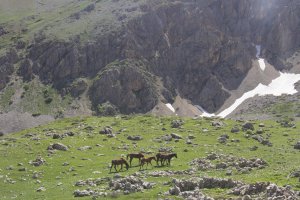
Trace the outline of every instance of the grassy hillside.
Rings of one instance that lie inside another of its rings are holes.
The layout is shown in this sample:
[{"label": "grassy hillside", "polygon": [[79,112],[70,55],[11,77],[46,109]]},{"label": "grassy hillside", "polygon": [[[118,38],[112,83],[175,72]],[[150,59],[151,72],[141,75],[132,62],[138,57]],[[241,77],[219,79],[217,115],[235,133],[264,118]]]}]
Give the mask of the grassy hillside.
[{"label": "grassy hillside", "polygon": [[[142,151],[154,156],[162,148],[169,148],[178,154],[178,158],[172,159],[171,166],[158,167],[154,164],[141,172],[143,181],[156,182],[154,188],[140,192],[127,195],[119,194],[107,195],[107,200],[116,197],[120,199],[155,199],[159,197],[163,197],[163,193],[168,191],[172,184],[168,182],[175,178],[202,177],[206,176],[211,177],[230,178],[248,183],[263,182],[271,182],[280,186],[289,185],[295,190],[300,190],[300,184],[298,178],[291,178],[290,173],[300,168],[299,150],[295,150],[293,146],[300,138],[300,134],[298,128],[285,128],[273,121],[253,122],[255,130],[235,133],[231,133],[232,126],[236,126],[240,128],[243,122],[231,121],[221,121],[221,127],[212,126],[212,119],[183,119],[184,123],[180,128],[172,128],[171,124],[175,118],[168,117],[136,116],[120,116],[122,117],[100,118],[94,117],[65,119],[43,126],[4,136],[0,139],[0,183],[2,199],[75,199],[73,192],[78,189],[82,190],[89,188],[110,193],[108,189],[109,181],[104,180],[97,186],[86,186],[80,187],[74,186],[77,181],[92,178],[113,178],[116,173],[109,173],[110,161],[125,156],[129,153]],[[151,177],[149,173],[155,171],[163,171],[168,170],[175,171],[192,168],[188,163],[197,158],[205,158],[210,152],[214,152],[218,155],[231,156],[238,158],[260,158],[267,162],[265,168],[259,169],[255,168],[250,171],[238,171],[234,168],[198,170],[193,175],[175,175],[159,177]],[[214,189],[203,189],[204,193],[216,198],[237,197],[227,194],[229,190],[216,188]],[[68,146],[68,151],[55,151],[53,154],[46,149],[52,143],[61,143]],[[251,137],[258,132],[264,139],[268,135],[272,146],[263,145]],[[133,160],[133,167],[126,171],[118,172],[122,176],[127,176],[139,171],[137,160]],[[116,137],[110,138],[98,132],[107,126],[111,126]],[[174,133],[181,135],[184,139],[178,140],[164,141],[163,135]],[[37,167],[28,163],[35,160],[40,155],[47,163]],[[60,139],[53,139],[54,132],[61,135],[72,131],[75,136],[66,136]],[[229,137],[227,143],[221,144],[217,138],[226,133]],[[126,138],[130,135],[140,135],[143,139],[139,141],[131,141]],[[91,146],[85,150],[78,150],[79,147]],[[44,187],[45,191],[37,192],[39,187]],[[226,175],[228,170],[233,171],[231,176]],[[186,144],[186,140],[190,140],[191,144]],[[82,199],[90,199],[93,197],[83,197]],[[298,121],[295,126],[300,126]]]}]

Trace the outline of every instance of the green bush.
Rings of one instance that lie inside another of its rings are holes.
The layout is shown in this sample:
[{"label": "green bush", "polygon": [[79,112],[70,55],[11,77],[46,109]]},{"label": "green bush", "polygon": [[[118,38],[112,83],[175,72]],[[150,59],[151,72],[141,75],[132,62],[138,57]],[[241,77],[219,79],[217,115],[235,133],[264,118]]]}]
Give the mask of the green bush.
[{"label": "green bush", "polygon": [[104,102],[106,103],[100,104],[97,106],[97,114],[103,116],[114,116],[118,114],[119,112],[118,108],[114,105],[109,102]]}]

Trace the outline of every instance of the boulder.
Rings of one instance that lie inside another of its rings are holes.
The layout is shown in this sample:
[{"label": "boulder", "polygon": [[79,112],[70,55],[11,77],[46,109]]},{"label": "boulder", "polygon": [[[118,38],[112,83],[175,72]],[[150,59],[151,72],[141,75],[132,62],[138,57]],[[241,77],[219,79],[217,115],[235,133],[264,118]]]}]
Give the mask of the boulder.
[{"label": "boulder", "polygon": [[129,135],[127,138],[128,140],[139,141],[143,139],[142,136],[138,135],[133,136]]},{"label": "boulder", "polygon": [[173,120],[171,123],[171,127],[174,128],[178,128],[180,127],[185,123],[181,120]]},{"label": "boulder", "polygon": [[60,143],[56,143],[51,145],[48,147],[48,150],[56,150],[67,151],[68,149],[69,148],[65,145]]},{"label": "boulder", "polygon": [[171,133],[171,137],[175,139],[182,139],[182,136],[175,133]]},{"label": "boulder", "polygon": [[253,132],[254,128],[254,127],[252,123],[248,122],[247,122],[243,124],[242,127],[243,131],[252,130]]},{"label": "boulder", "polygon": [[299,149],[300,151],[300,141],[299,141],[294,145],[294,149]]},{"label": "boulder", "polygon": [[241,130],[236,126],[235,126],[231,129],[231,133],[237,133]]},{"label": "boulder", "polygon": [[107,135],[109,134],[112,134],[113,132],[113,131],[112,127],[108,126],[106,127],[99,131],[101,132],[98,133]]}]

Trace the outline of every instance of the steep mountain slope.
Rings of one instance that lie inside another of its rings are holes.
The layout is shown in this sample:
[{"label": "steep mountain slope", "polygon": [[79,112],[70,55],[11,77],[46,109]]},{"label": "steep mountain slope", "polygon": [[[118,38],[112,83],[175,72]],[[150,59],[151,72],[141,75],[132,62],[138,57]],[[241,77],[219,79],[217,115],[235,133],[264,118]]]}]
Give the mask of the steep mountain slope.
[{"label": "steep mountain slope", "polygon": [[[28,2],[18,5],[18,1],[5,1],[1,2],[0,35],[0,81],[1,99],[6,99],[0,107],[2,112],[10,112],[27,100],[23,98],[14,103],[10,92],[16,83],[21,87],[34,81],[41,81],[40,85],[51,86],[55,91],[53,95],[58,97],[56,102],[63,102],[68,98],[69,104],[52,105],[51,111],[35,110],[26,106],[18,111],[48,115],[71,114],[90,114],[105,102],[109,102],[123,113],[141,112],[145,113],[157,108],[159,114],[160,105],[173,102],[178,98],[190,103],[180,103],[180,105],[197,105],[209,112],[219,111],[226,104],[226,100],[237,97],[234,91],[238,89],[250,70],[255,66],[257,43],[262,47],[261,56],[276,69],[285,70],[296,68],[300,64],[289,60],[300,47],[300,12],[298,0],[272,0],[268,1],[252,0],[201,0],[169,1],[147,0],[140,1],[130,0],[74,0],[54,1],[44,0],[39,2],[27,0]],[[47,106],[52,104],[49,98],[56,99],[47,95],[40,101],[48,101]]]}]

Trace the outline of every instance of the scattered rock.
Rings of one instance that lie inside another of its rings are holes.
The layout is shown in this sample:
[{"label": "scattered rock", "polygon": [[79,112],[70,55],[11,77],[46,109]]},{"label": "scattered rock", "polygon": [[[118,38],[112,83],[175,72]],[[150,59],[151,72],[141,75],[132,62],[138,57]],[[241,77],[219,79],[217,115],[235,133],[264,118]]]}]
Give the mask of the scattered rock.
[{"label": "scattered rock", "polygon": [[144,189],[150,189],[156,184],[142,181],[140,178],[133,176],[129,176],[127,177],[115,180],[111,180],[109,183],[109,188],[112,190],[117,191],[119,190],[123,191],[124,194],[129,194],[137,192],[141,192]]},{"label": "scattered rock", "polygon": [[40,187],[35,191],[40,192],[46,191],[46,188],[44,187]]},{"label": "scattered rock", "polygon": [[248,122],[247,122],[243,124],[242,127],[243,131],[251,130],[254,131],[254,127],[252,123]]},{"label": "scattered rock", "polygon": [[211,124],[212,126],[220,128],[221,127],[225,126],[225,124],[221,121],[213,121]]},{"label": "scattered rock", "polygon": [[175,139],[182,139],[182,136],[175,133],[171,133],[171,137]]},{"label": "scattered rock", "polygon": [[259,126],[261,128],[265,127],[264,123],[260,123]]},{"label": "scattered rock", "polygon": [[47,150],[56,150],[67,151],[68,149],[68,147],[63,144],[59,143],[54,143],[56,144],[50,144],[52,145],[48,146]]},{"label": "scattered rock", "polygon": [[83,151],[89,150],[93,148],[90,146],[82,146],[84,147],[79,147],[78,150]]},{"label": "scattered rock", "polygon": [[231,133],[237,133],[241,130],[236,126],[235,126],[231,129]]},{"label": "scattered rock", "polygon": [[143,139],[142,136],[138,135],[134,136],[129,135],[127,138],[128,140],[139,141]]},{"label": "scattered rock", "polygon": [[166,141],[172,141],[173,137],[171,135],[167,134],[163,136],[162,135],[161,140]]},{"label": "scattered rock", "polygon": [[229,140],[229,136],[225,134],[226,135],[222,135],[218,138],[218,142],[222,144],[226,143],[227,141],[228,138]]},{"label": "scattered rock", "polygon": [[36,159],[36,160],[29,162],[31,164],[36,167],[43,165],[43,164],[47,162],[40,156],[39,155]]},{"label": "scattered rock", "polygon": [[294,145],[294,149],[299,149],[300,151],[300,141],[299,141]]},{"label": "scattered rock", "polygon": [[290,176],[293,177],[300,177],[300,170],[299,170],[292,172]]},{"label": "scattered rock", "polygon": [[106,127],[99,131],[101,132],[98,133],[107,135],[109,134],[112,134],[113,132],[113,131],[112,127],[108,126]]},{"label": "scattered rock", "polygon": [[173,120],[171,123],[171,127],[174,128],[178,128],[180,127],[185,123],[181,120]]}]

